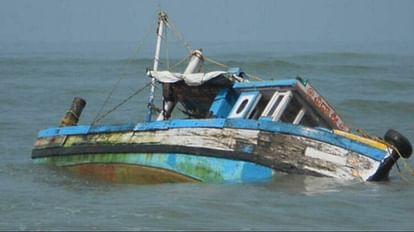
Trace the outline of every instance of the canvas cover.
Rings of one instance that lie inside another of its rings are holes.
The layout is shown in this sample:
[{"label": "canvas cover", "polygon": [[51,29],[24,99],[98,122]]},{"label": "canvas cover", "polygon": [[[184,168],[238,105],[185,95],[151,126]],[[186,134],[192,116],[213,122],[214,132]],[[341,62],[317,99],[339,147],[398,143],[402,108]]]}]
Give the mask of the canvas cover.
[{"label": "canvas cover", "polygon": [[[194,73],[188,74],[178,73],[174,73],[167,71],[149,71],[148,74],[151,77],[153,77],[158,81],[162,83],[174,83],[179,81],[183,81],[189,86],[199,86],[210,80],[224,75],[225,74],[229,74],[228,72],[220,71],[216,71],[205,73]],[[235,80],[240,81],[241,78],[231,74],[229,76],[233,77]]]}]

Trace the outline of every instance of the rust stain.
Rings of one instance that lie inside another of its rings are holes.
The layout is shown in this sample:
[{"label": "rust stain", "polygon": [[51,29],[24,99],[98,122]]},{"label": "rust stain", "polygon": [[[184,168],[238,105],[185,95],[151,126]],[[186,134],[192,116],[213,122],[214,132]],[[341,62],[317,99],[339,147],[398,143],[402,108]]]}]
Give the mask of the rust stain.
[{"label": "rust stain", "polygon": [[352,172],[352,176],[356,177],[360,177],[360,175],[358,171],[358,170],[353,169]]},{"label": "rust stain", "polygon": [[184,182],[198,182],[198,181],[189,177],[165,170],[135,165],[117,164],[81,164],[83,165],[69,166],[65,167],[65,168],[82,176],[86,176],[95,178],[99,180],[107,181],[113,183],[141,184],[173,183]]}]

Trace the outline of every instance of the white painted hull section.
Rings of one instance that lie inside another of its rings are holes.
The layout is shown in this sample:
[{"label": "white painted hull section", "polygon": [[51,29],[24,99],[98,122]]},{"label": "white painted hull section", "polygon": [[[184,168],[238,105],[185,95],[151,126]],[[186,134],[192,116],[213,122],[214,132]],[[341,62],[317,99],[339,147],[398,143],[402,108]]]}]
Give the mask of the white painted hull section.
[{"label": "white painted hull section", "polygon": [[[117,144],[121,143],[130,144],[183,146],[192,148],[209,149],[228,152],[246,152],[269,161],[269,166],[277,171],[298,173],[305,171],[316,173],[320,175],[349,180],[354,179],[365,181],[376,172],[379,167],[380,162],[360,154],[326,143],[303,137],[284,134],[272,133],[255,130],[226,128],[222,129],[218,128],[177,128],[173,129],[112,133],[111,136],[93,135],[88,135],[87,138],[80,136],[70,136],[65,140],[65,146],[72,146],[84,143],[101,144]],[[292,170],[279,170],[277,165],[272,166],[272,163],[278,163],[292,166]]]}]

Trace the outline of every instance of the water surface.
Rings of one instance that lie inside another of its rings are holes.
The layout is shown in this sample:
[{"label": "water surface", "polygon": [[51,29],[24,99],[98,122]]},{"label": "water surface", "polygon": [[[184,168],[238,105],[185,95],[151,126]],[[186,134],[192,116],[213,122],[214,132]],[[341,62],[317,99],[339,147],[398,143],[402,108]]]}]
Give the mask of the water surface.
[{"label": "water surface", "polygon": [[[189,184],[133,185],[107,183],[70,174],[57,168],[49,168],[32,164],[31,157],[31,147],[39,130],[57,125],[75,95],[82,96],[88,102],[81,119],[80,124],[88,124],[93,120],[117,80],[122,78],[104,110],[108,110],[148,82],[145,71],[152,61],[149,56],[135,56],[118,52],[116,48],[84,46],[85,50],[44,46],[36,49],[7,49],[0,52],[0,144],[2,161],[0,165],[0,230],[156,230],[177,229],[206,230],[327,230],[331,229],[350,230],[365,230],[414,229],[413,217],[414,179],[409,177],[409,182],[402,181],[396,169],[391,171],[391,181],[379,183],[342,182],[333,179],[288,175],[279,176],[267,182],[246,184]],[[373,135],[382,136],[388,128],[395,128],[414,142],[414,56],[363,52],[318,51],[306,52],[284,52],[244,51],[240,49],[236,52],[218,52],[208,54],[213,58],[231,66],[240,66],[245,71],[265,79],[276,79],[301,77],[309,80],[341,114],[345,121],[353,128],[361,128]],[[146,91],[100,122],[113,123],[137,122],[144,119],[147,96]],[[174,57],[168,62],[171,66],[180,60]],[[205,69],[221,69],[212,64]],[[182,71],[183,66],[178,66],[175,71]]]}]

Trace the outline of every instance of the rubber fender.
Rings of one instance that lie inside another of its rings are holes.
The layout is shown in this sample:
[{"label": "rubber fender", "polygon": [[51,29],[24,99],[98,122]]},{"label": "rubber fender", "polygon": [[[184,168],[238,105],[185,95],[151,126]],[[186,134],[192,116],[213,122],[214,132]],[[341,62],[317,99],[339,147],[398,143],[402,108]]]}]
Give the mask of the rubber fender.
[{"label": "rubber fender", "polygon": [[400,134],[400,133],[393,129],[389,129],[385,134],[384,136],[384,140],[389,143],[396,147],[400,153],[402,157],[407,159],[408,158],[411,156],[412,152],[412,146],[409,141],[406,137]]}]

